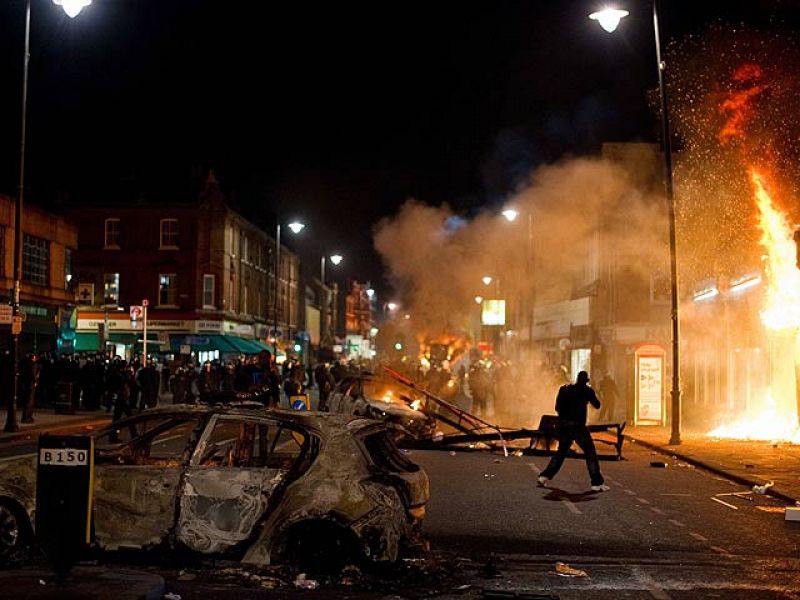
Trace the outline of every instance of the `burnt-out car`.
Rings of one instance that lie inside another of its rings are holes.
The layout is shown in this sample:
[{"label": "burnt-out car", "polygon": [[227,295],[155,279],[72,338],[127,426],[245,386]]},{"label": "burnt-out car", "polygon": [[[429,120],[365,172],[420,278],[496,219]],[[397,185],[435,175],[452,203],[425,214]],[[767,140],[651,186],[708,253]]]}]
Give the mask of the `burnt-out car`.
[{"label": "burnt-out car", "polygon": [[[316,560],[339,565],[345,560],[364,558],[374,562],[395,561],[403,543],[417,538],[429,495],[428,479],[425,471],[405,458],[395,447],[390,427],[384,422],[350,416],[275,410],[252,406],[177,406],[152,409],[98,432],[95,436],[94,547],[101,550],[164,548],[221,556],[261,565],[291,561],[312,566]],[[23,543],[30,533],[35,495],[35,456],[0,465],[0,499],[6,535],[0,537],[6,552]]]},{"label": "burnt-out car", "polygon": [[333,413],[349,414],[384,420],[400,427],[404,433],[414,438],[428,438],[434,433],[436,422],[432,415],[426,413],[426,397],[403,386],[389,377],[369,374],[362,374],[355,376],[347,376],[337,383],[328,400],[328,410]]}]

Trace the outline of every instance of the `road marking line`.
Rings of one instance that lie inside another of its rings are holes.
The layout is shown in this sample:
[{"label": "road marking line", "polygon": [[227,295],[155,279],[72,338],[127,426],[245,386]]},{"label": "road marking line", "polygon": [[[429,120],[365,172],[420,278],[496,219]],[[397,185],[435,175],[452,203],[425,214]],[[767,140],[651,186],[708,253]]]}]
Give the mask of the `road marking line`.
[{"label": "road marking line", "polygon": [[3,462],[15,460],[24,458],[36,456],[38,454],[36,453],[30,453],[28,454],[15,455],[13,456],[0,458],[0,462]]},{"label": "road marking line", "polygon": [[719,499],[715,497],[711,497],[712,500],[718,503],[730,508],[734,510],[738,510],[738,507]]},{"label": "road marking line", "polygon": [[665,512],[656,507],[650,507],[650,510],[656,514],[663,516],[667,515],[666,514]]},{"label": "road marking line", "polygon": [[640,497],[635,498],[641,503],[644,504],[649,505],[650,503],[647,499]]},{"label": "road marking line", "polygon": [[637,493],[632,490],[625,488],[623,491],[627,494],[632,495],[637,495],[635,494]]},{"label": "road marking line", "polygon": [[633,572],[638,580],[650,593],[656,600],[671,600],[671,598],[667,592],[663,588],[659,586],[657,582],[640,568],[632,568]]},{"label": "road marking line", "polygon": [[727,549],[717,546],[711,546],[710,549],[721,554],[729,555],[731,554]]},{"label": "road marking line", "polygon": [[661,493],[660,496],[682,497],[690,497],[693,495],[689,493]]},{"label": "road marking line", "polygon": [[566,506],[569,510],[575,514],[579,515],[584,514],[577,507],[574,503],[569,500],[565,498],[560,499]]},{"label": "road marking line", "polygon": [[694,532],[689,532],[689,535],[694,538],[698,540],[704,542],[709,540],[705,537],[698,533]]},{"label": "road marking line", "polygon": [[686,525],[679,521],[674,519],[669,519],[668,522],[678,527],[686,527]]}]

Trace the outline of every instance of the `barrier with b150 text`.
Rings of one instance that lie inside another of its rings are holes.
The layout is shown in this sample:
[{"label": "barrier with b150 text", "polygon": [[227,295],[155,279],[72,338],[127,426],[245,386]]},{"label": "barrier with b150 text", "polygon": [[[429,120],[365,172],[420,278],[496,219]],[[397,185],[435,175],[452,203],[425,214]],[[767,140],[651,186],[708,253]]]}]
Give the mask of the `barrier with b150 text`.
[{"label": "barrier with b150 text", "polygon": [[58,574],[65,574],[81,556],[91,540],[91,526],[94,455],[93,438],[86,436],[57,436],[43,435],[39,437],[37,474],[35,527],[37,541]]}]

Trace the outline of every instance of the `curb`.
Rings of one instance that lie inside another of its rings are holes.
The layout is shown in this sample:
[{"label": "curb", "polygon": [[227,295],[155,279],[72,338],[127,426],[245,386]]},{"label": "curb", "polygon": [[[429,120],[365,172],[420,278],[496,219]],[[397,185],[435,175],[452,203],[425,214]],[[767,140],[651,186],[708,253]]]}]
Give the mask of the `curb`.
[{"label": "curb", "polygon": [[[664,455],[673,456],[687,463],[710,472],[751,488],[755,485],[763,485],[763,481],[758,481],[737,475],[718,467],[713,466],[675,450],[662,446],[631,436],[626,436],[628,440],[634,441],[642,446],[660,453]],[[766,489],[766,494],[794,505],[798,504],[800,500],[783,493],[773,487]]]},{"label": "curb", "polygon": [[111,422],[111,417],[96,417],[88,419],[71,421],[61,423],[29,427],[22,431],[7,433],[0,432],[0,444],[27,440],[28,438],[37,436],[43,433],[70,429],[81,428],[93,425],[99,425]]}]

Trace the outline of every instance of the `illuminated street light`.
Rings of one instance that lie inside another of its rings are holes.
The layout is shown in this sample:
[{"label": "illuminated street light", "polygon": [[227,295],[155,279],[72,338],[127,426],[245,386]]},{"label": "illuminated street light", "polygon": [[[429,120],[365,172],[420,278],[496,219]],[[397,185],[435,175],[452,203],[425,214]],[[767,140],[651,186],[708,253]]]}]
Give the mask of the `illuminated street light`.
[{"label": "illuminated street light", "polygon": [[62,7],[64,11],[70,18],[74,18],[81,12],[84,7],[89,6],[92,2],[92,0],[53,0],[53,3]]},{"label": "illuminated street light", "polygon": [[483,284],[487,286],[491,284],[493,280],[494,279],[490,276],[483,276],[482,279]]},{"label": "illuminated street light", "polygon": [[474,300],[476,304],[481,304],[483,301],[483,297],[479,295],[478,295],[474,297]]},{"label": "illuminated street light", "polygon": [[[321,258],[321,281],[324,286],[326,283],[326,262],[327,258],[324,254]],[[329,257],[331,262],[334,266],[338,266],[343,260],[343,256],[338,254],[334,254]],[[302,225],[300,228],[302,229]]]},{"label": "illuminated street light", "polygon": [[625,10],[611,8],[607,8],[600,11],[590,14],[589,18],[598,22],[604,30],[610,33],[614,32],[617,28],[622,18],[628,16],[629,12]]},{"label": "illuminated street light", "polygon": [[520,213],[514,209],[505,209],[501,214],[508,220],[506,221],[512,222],[516,220]]},{"label": "illuminated street light", "polygon": [[398,304],[394,302],[390,302],[386,305],[388,309],[388,310],[393,311],[397,309],[398,308]]},{"label": "illuminated street light", "polygon": [[366,290],[366,293],[368,297],[370,300],[374,297],[375,293],[375,290],[371,288],[370,288]]},{"label": "illuminated street light", "polygon": [[335,254],[330,256],[331,263],[335,266],[339,265],[342,262],[343,258],[340,254]]},{"label": "illuminated street light", "polygon": [[306,226],[302,223],[296,221],[288,224],[289,229],[295,234],[297,234]]},{"label": "illuminated street light", "polygon": [[[15,201],[14,242],[12,306],[12,315],[17,320],[20,316],[20,305],[22,258],[22,237],[23,233],[22,216],[24,204],[26,128],[28,77],[30,53],[30,36],[31,0],[25,0],[25,24],[21,102],[20,152],[18,192]],[[18,402],[19,382],[19,333],[12,334],[13,340],[12,348],[13,376],[13,386],[7,408],[7,417],[3,431],[10,432],[18,431],[16,412]],[[66,14],[72,18],[78,15],[83,7],[90,4],[92,0],[54,0],[54,4],[62,6]]]},{"label": "illuminated street light", "polygon": [[[672,372],[671,409],[671,430],[670,445],[677,445],[681,443],[681,404],[680,369],[678,280],[676,242],[675,205],[673,190],[673,181],[668,102],[666,83],[666,65],[662,59],[661,45],[659,0],[653,0],[652,5],[653,26],[660,97],[661,121],[665,182],[665,192],[668,210],[671,289]],[[607,32],[613,32],[621,19],[628,15],[627,11],[616,9],[607,9],[589,15],[590,19],[597,21]]]}]

